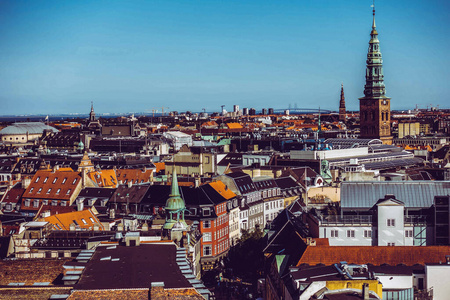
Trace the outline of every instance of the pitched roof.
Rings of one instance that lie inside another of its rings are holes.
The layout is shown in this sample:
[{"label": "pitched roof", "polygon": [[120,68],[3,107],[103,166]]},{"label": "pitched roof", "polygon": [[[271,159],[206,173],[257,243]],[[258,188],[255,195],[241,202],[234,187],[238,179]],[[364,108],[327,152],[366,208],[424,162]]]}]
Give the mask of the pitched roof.
[{"label": "pitched roof", "polygon": [[117,179],[123,183],[133,182],[133,183],[137,184],[138,183],[148,182],[152,179],[151,178],[153,171],[153,169],[118,169],[116,170],[117,178]]},{"label": "pitched roof", "polygon": [[49,217],[44,218],[44,221],[48,222],[54,225],[53,228],[59,230],[70,230],[70,225],[73,224],[78,228],[86,230],[93,230],[96,223],[100,230],[104,230],[104,227],[90,209],[86,210],[66,213],[53,215]]},{"label": "pitched roof", "polygon": [[116,187],[118,181],[117,179],[115,170],[111,169],[105,169],[105,170],[90,172],[88,173],[88,177],[94,182],[95,182],[97,186],[102,187]]},{"label": "pitched roof", "polygon": [[308,246],[296,266],[303,264],[313,265],[322,264],[329,265],[343,261],[352,264],[367,264],[380,265],[384,264],[395,265],[402,264],[410,266],[417,264],[446,262],[446,255],[450,255],[450,246],[363,246]]},{"label": "pitched roof", "polygon": [[225,199],[228,200],[232,198],[236,197],[236,194],[230,189],[221,181],[214,181],[207,184],[210,186]]},{"label": "pitched roof", "polygon": [[2,200],[3,203],[19,203],[22,196],[25,190],[26,189],[20,188],[13,188],[6,192],[6,193]]},{"label": "pitched roof", "polygon": [[341,185],[341,208],[365,208],[372,207],[378,200],[384,198],[386,194],[395,195],[395,198],[404,202],[406,207],[412,207],[417,208],[426,207],[430,207],[433,203],[435,196],[445,196],[450,194],[450,181],[399,181],[391,182],[382,181],[378,182],[343,182]]},{"label": "pitched roof", "polygon": [[[141,244],[135,247],[118,246],[113,249],[109,249],[105,247],[97,247],[96,251],[91,259],[88,263],[78,283],[75,287],[76,290],[105,289],[125,289],[148,288],[152,282],[165,282],[165,288],[188,288],[193,287],[183,275],[176,262],[176,246],[173,244]],[[118,261],[108,260],[100,260],[106,257],[118,259]]]},{"label": "pitched roof", "polygon": [[71,169],[61,169],[56,171],[48,170],[41,170],[37,171],[30,184],[23,195],[23,198],[31,198],[63,200],[69,200],[77,187],[81,184],[81,177],[79,172],[75,172]]}]

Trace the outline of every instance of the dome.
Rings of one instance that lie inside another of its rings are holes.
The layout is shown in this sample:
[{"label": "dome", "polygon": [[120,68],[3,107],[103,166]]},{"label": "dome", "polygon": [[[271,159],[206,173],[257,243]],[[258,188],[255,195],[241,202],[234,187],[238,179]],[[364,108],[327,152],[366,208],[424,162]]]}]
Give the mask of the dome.
[{"label": "dome", "polygon": [[178,196],[174,196],[169,198],[166,203],[165,210],[172,210],[174,211],[185,208],[185,204],[183,199],[182,198]]},{"label": "dome", "polygon": [[7,127],[0,130],[0,135],[8,135],[31,134],[42,134],[44,130],[49,130],[53,132],[59,132],[56,128],[52,127],[40,122],[24,122],[20,123],[14,123],[11,125]]}]

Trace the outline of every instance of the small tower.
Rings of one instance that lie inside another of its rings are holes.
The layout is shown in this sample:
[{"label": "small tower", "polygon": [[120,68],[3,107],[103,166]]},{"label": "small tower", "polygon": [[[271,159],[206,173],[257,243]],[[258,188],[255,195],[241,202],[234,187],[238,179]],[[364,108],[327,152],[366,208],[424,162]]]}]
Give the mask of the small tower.
[{"label": "small tower", "polygon": [[93,102],[91,100],[91,110],[89,116],[89,122],[95,122],[96,119],[94,110],[93,106]]},{"label": "small tower", "polygon": [[339,121],[345,122],[346,120],[346,111],[345,102],[344,91],[343,84],[342,82],[341,87],[340,101],[339,106]]},{"label": "small tower", "polygon": [[172,232],[176,230],[177,231],[186,231],[188,227],[184,219],[184,214],[186,210],[185,204],[184,200],[180,196],[178,183],[175,169],[172,175],[172,179],[171,192],[166,202],[165,208],[166,216],[166,220],[164,226],[163,225],[164,234],[172,238]]}]

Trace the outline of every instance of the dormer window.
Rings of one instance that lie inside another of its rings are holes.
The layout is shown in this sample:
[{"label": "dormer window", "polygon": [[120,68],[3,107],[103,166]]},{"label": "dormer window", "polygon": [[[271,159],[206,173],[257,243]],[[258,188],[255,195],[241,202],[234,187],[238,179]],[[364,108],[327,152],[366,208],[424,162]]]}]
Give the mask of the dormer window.
[{"label": "dormer window", "polygon": [[33,187],[32,187],[29,192],[30,193],[32,193],[34,189]]},{"label": "dormer window", "polygon": [[39,205],[39,200],[34,200],[33,203],[33,207],[37,208]]},{"label": "dormer window", "polygon": [[206,216],[210,216],[210,212],[209,208],[205,208],[207,209],[203,209],[203,215]]},{"label": "dormer window", "polygon": [[60,194],[61,188],[59,188],[56,192],[57,195]]},{"label": "dormer window", "polygon": [[47,192],[47,194],[51,194],[50,193],[52,189],[50,187]]},{"label": "dormer window", "polygon": [[57,204],[57,200],[53,200],[51,204],[53,205],[51,206],[56,206]]},{"label": "dormer window", "polygon": [[67,180],[67,178],[64,178],[62,182],[63,185]]},{"label": "dormer window", "polygon": [[26,199],[24,203],[25,206],[29,207],[30,205],[30,200],[28,199]]},{"label": "dormer window", "polygon": [[42,188],[39,188],[38,193],[37,191],[38,195],[42,190]]},{"label": "dormer window", "polygon": [[67,193],[65,194],[68,195],[71,193],[71,189],[68,189]]},{"label": "dormer window", "polygon": [[85,226],[86,225],[88,224],[85,219],[82,218],[81,220]]},{"label": "dormer window", "polygon": [[58,179],[58,177],[55,177],[52,183],[55,184]]},{"label": "dormer window", "polygon": [[44,183],[46,183],[48,181],[48,177],[46,177],[43,182]]},{"label": "dormer window", "polygon": [[73,184],[75,184],[77,180],[76,178],[75,178],[72,183]]},{"label": "dormer window", "polygon": [[38,176],[35,181],[36,184],[40,179],[40,177]]}]

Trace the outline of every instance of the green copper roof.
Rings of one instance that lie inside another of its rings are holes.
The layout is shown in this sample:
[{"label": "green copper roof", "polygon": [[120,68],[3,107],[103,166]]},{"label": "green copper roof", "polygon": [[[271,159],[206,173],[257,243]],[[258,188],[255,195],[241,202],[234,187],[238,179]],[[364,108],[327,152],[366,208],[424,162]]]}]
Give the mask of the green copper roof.
[{"label": "green copper roof", "polygon": [[178,184],[176,171],[174,170],[172,177],[171,193],[166,203],[165,210],[174,211],[178,210],[183,209],[185,208],[185,204],[183,199],[180,196],[180,194]]}]

